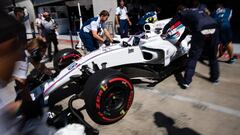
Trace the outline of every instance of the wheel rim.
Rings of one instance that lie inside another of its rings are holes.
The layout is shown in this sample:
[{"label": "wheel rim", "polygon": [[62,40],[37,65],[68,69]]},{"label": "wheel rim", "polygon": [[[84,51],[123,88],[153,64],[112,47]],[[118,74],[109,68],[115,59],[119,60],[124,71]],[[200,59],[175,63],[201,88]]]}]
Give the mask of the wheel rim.
[{"label": "wheel rim", "polygon": [[114,123],[121,119],[126,115],[132,104],[134,95],[134,88],[132,84],[129,79],[117,71],[116,72],[108,69],[104,69],[97,72],[97,73],[90,77],[90,78],[87,82],[85,88],[86,93],[84,94],[86,106],[86,110],[92,120],[99,124],[109,124]]},{"label": "wheel rim", "polygon": [[124,105],[124,101],[126,101],[126,100],[125,96],[127,95],[126,91],[122,89],[117,89],[116,88],[109,90],[109,91],[106,96],[106,99],[104,99],[103,104],[104,107],[105,105],[105,109],[109,111],[109,112],[116,111],[120,108],[122,108]]},{"label": "wheel rim", "polygon": [[97,94],[102,96],[100,100],[98,100],[99,105],[97,105],[99,110],[97,111],[99,115],[99,116],[108,121],[113,121],[119,119],[125,115],[131,105],[132,101],[133,90],[131,85],[127,79],[121,78],[117,77],[119,78],[114,78],[108,81],[108,83],[104,82],[103,83],[100,87],[101,91],[98,92],[101,93],[103,92],[103,94]]}]

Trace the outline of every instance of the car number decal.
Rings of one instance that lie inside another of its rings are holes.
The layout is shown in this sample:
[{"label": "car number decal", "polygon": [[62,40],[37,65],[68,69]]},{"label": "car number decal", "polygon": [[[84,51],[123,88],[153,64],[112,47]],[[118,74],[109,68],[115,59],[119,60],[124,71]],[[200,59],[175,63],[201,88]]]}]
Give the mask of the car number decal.
[{"label": "car number decal", "polygon": [[75,62],[71,63],[67,68],[69,70],[70,70],[74,69],[77,65],[77,63]]}]

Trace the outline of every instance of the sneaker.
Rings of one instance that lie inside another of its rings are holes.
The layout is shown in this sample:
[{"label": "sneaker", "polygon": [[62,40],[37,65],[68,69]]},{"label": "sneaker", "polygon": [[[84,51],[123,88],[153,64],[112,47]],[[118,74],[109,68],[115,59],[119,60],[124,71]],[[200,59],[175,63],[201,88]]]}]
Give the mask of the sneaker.
[{"label": "sneaker", "polygon": [[183,83],[179,83],[180,88],[185,89],[186,89],[190,87],[189,84]]},{"label": "sneaker", "polygon": [[188,88],[191,87],[187,84],[183,84],[184,87]]},{"label": "sneaker", "polygon": [[218,79],[216,80],[210,80],[212,79],[209,80],[212,84],[217,85],[219,84],[219,80]]},{"label": "sneaker", "polygon": [[217,80],[213,82],[212,81],[213,85],[218,85],[219,83],[219,81]]},{"label": "sneaker", "polygon": [[226,63],[231,64],[232,64],[236,62],[236,58],[234,57],[230,58],[227,62],[226,60]]}]

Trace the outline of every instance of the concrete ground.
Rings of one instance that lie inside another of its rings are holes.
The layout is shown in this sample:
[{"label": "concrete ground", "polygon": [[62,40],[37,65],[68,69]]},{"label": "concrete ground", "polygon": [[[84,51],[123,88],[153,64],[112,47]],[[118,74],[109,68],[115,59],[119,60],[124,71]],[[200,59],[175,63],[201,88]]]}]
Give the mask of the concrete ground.
[{"label": "concrete ground", "polygon": [[[117,123],[110,125],[97,125],[92,121],[84,111],[85,118],[88,122],[99,130],[101,135],[168,135],[197,135],[201,134],[206,135],[240,135],[240,81],[240,60],[233,64],[228,64],[224,62],[227,58],[221,58],[219,62],[221,74],[220,79],[220,84],[214,85],[207,80],[209,71],[208,66],[198,63],[193,81],[188,89],[184,90],[178,87],[174,77],[172,76],[161,82],[153,88],[149,88],[143,85],[135,85],[135,95],[133,105],[125,117]],[[236,47],[235,51],[239,51]],[[61,103],[66,104],[66,101]]]},{"label": "concrete ground", "polygon": [[[209,70],[207,66],[200,63],[198,63],[193,81],[188,89],[184,90],[178,87],[174,77],[172,76],[161,82],[152,88],[149,88],[144,85],[135,85],[135,95],[133,104],[129,111],[123,119],[116,123],[111,125],[99,125],[93,122],[88,116],[84,110],[85,119],[94,127],[100,130],[100,135],[197,135],[201,134],[206,135],[240,135],[240,84],[240,63],[239,59],[236,63],[230,65],[224,62],[225,58],[220,58],[220,72],[221,70],[220,83],[217,85],[213,85],[207,81]],[[59,48],[64,48],[71,47],[70,42],[60,42]],[[75,103],[76,107],[84,102],[80,101]],[[66,105],[67,101],[65,100],[60,103]],[[51,67],[51,64],[47,65]]]}]

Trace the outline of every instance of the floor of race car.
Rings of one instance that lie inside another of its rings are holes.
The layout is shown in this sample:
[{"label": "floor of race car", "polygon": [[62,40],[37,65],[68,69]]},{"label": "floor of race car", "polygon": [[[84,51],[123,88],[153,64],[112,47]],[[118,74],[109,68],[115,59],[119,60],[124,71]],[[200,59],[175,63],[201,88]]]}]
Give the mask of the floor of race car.
[{"label": "floor of race car", "polygon": [[[163,81],[152,88],[148,88],[144,85],[135,85],[135,95],[133,104],[130,110],[124,118],[115,124],[109,125],[97,125],[89,118],[85,111],[83,111],[85,118],[92,126],[100,130],[100,135],[175,135],[197,135],[201,134],[206,135],[239,135],[240,131],[240,80],[240,60],[233,64],[227,64],[220,61],[220,72],[221,70],[220,83],[217,85],[213,85],[207,81],[209,70],[207,66],[200,63],[198,63],[193,81],[189,89],[185,90],[181,89],[177,84],[174,77],[172,76]],[[80,100],[73,103],[76,107],[84,102]],[[60,104],[67,106],[67,100],[62,100]],[[223,62],[227,58],[221,58]]]}]

